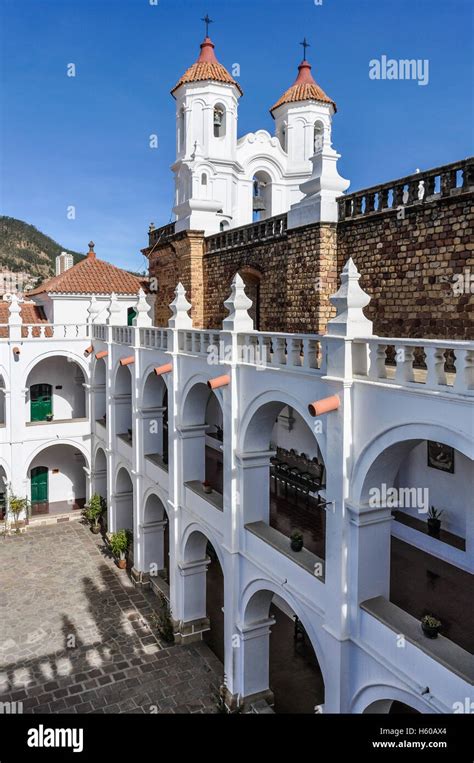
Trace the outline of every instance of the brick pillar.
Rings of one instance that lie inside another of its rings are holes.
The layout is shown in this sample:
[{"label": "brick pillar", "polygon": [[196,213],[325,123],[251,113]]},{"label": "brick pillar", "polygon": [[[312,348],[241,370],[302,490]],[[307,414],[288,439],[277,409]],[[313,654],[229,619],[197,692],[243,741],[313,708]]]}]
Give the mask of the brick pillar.
[{"label": "brick pillar", "polygon": [[204,235],[202,231],[182,231],[161,244],[157,244],[142,251],[149,258],[149,276],[157,279],[157,289],[155,305],[155,326],[166,326],[171,315],[169,305],[174,297],[174,291],[179,281],[183,284],[192,303],[191,317],[195,328],[203,328],[204,300],[203,265],[204,245]]}]

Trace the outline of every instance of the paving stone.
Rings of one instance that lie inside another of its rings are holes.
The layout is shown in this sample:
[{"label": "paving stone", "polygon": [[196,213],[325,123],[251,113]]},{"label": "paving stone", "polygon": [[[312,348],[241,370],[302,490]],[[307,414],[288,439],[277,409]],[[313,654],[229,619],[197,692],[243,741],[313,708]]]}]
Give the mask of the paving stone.
[{"label": "paving stone", "polygon": [[222,667],[205,644],[181,646],[162,645],[152,626],[151,615],[159,609],[158,599],[150,591],[134,588],[127,575],[117,569],[112,560],[102,553],[103,541],[78,522],[29,529],[24,535],[7,538],[0,545],[0,562],[2,571],[2,588],[0,592],[0,701],[22,701],[24,713],[149,713],[156,707],[159,713],[178,712],[216,712],[214,697],[221,682]]}]

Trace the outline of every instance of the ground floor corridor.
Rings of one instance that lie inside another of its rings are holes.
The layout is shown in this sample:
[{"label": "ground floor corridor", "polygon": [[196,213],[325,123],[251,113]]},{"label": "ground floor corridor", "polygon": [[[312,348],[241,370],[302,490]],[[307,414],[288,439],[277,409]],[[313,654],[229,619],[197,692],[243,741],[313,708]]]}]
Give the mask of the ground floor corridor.
[{"label": "ground floor corridor", "polygon": [[133,587],[126,573],[119,570],[104,551],[103,541],[78,522],[29,529],[25,534],[0,539],[0,561],[3,572],[0,594],[0,702],[22,702],[24,713],[108,712],[113,713],[193,713],[216,712],[218,691],[222,680],[222,667],[205,643],[187,646],[166,646],[157,635],[154,616],[159,600],[151,593]]}]

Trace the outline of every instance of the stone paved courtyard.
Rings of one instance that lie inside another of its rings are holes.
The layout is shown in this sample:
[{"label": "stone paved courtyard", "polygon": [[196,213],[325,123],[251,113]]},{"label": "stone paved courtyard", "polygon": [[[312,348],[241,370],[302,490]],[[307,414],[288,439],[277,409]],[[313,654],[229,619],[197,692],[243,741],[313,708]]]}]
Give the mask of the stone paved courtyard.
[{"label": "stone paved courtyard", "polygon": [[24,713],[95,713],[195,713],[216,712],[217,695],[222,676],[220,663],[204,643],[183,646],[167,645],[160,641],[153,615],[159,608],[159,601],[152,593],[133,586],[126,572],[118,570],[105,549],[101,536],[95,536],[78,521],[35,529],[28,528],[27,534],[0,539],[0,560],[2,572],[0,595],[0,701],[22,702]]}]

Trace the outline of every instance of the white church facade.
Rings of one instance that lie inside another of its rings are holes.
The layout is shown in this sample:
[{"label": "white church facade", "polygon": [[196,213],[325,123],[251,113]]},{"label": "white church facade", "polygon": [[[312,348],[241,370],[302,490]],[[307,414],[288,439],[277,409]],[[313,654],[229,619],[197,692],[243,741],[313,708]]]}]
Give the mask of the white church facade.
[{"label": "white church facade", "polygon": [[[311,73],[311,65],[305,60],[300,64],[295,82],[270,109],[275,122],[275,135],[261,129],[238,138],[238,102],[243,93],[239,84],[216,58],[212,41],[206,36],[197,61],[184,74],[172,90],[176,103],[176,160],[172,167],[175,177],[175,230],[203,230],[208,235],[282,214],[316,190],[305,185],[314,175],[325,180],[325,195],[323,220],[336,220],[335,198],[350,184],[338,176],[335,166],[338,156],[331,145],[331,125],[337,106],[316,83]],[[314,156],[319,156],[321,167],[314,165]],[[331,177],[331,185],[326,180],[327,172]],[[305,218],[301,224],[314,221]],[[329,212],[329,201],[334,202]]]}]

